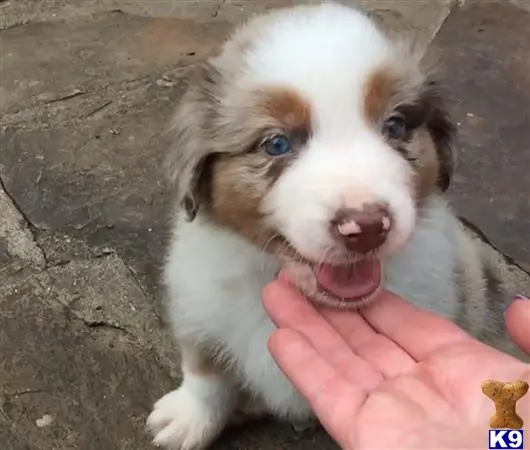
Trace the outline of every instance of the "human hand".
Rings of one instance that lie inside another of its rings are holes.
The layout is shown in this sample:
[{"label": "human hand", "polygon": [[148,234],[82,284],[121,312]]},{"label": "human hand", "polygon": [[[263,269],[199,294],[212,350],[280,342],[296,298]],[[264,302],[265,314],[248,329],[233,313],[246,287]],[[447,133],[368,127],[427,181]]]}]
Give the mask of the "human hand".
[{"label": "human hand", "polygon": [[[271,354],[284,373],[306,398],[330,435],[345,449],[399,448],[444,449],[487,448],[487,431],[490,417],[494,414],[494,404],[481,392],[481,382],[490,378],[504,381],[523,380],[530,381],[530,366],[481,343],[447,320],[419,309],[395,295],[387,292],[360,313],[331,310],[318,311],[283,279],[268,285],[264,292],[264,305],[278,328],[269,343]],[[525,324],[516,317],[530,318],[530,301],[522,300],[513,304],[507,315],[507,322],[517,343],[529,351],[528,320]],[[524,399],[518,402],[518,413],[525,418],[530,411],[528,400]]]}]

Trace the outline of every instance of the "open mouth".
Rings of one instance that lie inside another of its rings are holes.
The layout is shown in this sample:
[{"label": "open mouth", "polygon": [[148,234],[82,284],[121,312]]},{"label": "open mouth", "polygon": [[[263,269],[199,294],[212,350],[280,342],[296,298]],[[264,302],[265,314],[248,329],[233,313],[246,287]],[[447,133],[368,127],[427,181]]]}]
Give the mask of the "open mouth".
[{"label": "open mouth", "polygon": [[376,298],[380,291],[382,286],[383,271],[381,261],[376,258],[368,258],[347,264],[335,264],[325,263],[317,264],[307,261],[288,261],[286,268],[287,276],[291,281],[306,297],[314,303],[322,306],[340,309],[352,310],[359,309],[367,305]]},{"label": "open mouth", "polygon": [[317,263],[304,257],[291,245],[287,239],[278,237],[277,240],[282,243],[282,257],[285,261],[288,277],[310,300],[317,304],[340,309],[358,309],[370,303],[379,293],[382,286],[383,270],[380,258],[372,256],[353,261],[336,263],[324,262]]},{"label": "open mouth", "polygon": [[344,302],[364,302],[377,293],[381,283],[381,264],[379,260],[375,259],[365,259],[352,264],[336,266],[329,264],[322,264],[314,268],[313,272],[319,288],[335,298]]},{"label": "open mouth", "polygon": [[381,285],[382,275],[381,264],[379,259],[364,259],[357,262],[346,265],[341,265],[321,264],[313,268],[313,273],[316,280],[318,290],[330,297],[336,302],[349,304],[342,306],[358,307],[366,303],[378,293]]}]

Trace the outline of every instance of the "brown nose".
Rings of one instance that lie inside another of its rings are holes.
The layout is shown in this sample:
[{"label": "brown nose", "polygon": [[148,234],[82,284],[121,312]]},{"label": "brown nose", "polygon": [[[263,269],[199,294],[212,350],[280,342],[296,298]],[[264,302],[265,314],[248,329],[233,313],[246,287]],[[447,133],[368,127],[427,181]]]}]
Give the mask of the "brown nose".
[{"label": "brown nose", "polygon": [[391,218],[388,210],[385,206],[377,204],[365,204],[362,209],[345,208],[338,211],[335,219],[331,221],[332,231],[333,235],[342,241],[348,250],[359,253],[367,253],[376,249],[384,243],[391,227]]}]

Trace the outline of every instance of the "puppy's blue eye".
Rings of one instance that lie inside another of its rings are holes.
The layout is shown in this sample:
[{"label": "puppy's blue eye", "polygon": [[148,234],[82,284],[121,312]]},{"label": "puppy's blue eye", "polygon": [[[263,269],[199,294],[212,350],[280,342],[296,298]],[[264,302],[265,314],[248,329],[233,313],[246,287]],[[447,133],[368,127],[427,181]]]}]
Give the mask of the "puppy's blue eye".
[{"label": "puppy's blue eye", "polygon": [[285,154],[291,151],[292,148],[289,140],[286,136],[282,135],[277,135],[268,139],[264,142],[263,147],[268,154],[272,156],[277,156]]},{"label": "puppy's blue eye", "polygon": [[384,136],[389,139],[397,140],[405,137],[407,129],[405,120],[400,117],[391,117],[384,123],[382,131]]}]

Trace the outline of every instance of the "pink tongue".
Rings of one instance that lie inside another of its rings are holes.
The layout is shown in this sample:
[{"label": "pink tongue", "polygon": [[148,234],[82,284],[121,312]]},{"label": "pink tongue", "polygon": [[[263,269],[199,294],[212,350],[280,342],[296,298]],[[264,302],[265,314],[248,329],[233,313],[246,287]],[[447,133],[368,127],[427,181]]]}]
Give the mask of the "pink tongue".
[{"label": "pink tongue", "polygon": [[381,271],[380,262],[375,260],[366,260],[353,265],[343,266],[321,265],[315,272],[315,276],[319,284],[337,298],[347,301],[356,301],[368,296],[376,291],[380,284],[381,280]]}]

